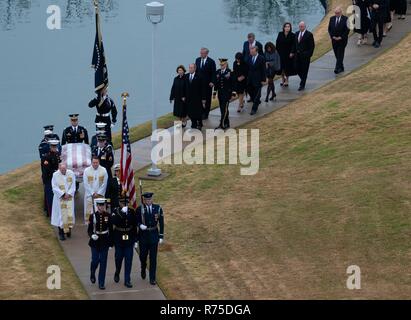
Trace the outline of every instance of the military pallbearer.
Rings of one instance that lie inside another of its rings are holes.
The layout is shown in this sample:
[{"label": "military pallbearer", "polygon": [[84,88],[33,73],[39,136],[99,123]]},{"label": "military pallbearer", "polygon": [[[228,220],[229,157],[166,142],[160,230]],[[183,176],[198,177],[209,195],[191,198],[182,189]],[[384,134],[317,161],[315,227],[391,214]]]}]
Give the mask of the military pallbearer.
[{"label": "military pallbearer", "polygon": [[230,128],[229,113],[229,105],[233,95],[234,82],[231,70],[228,68],[228,64],[227,59],[219,59],[221,68],[217,72],[216,78],[217,78],[215,89],[218,93],[218,97],[221,115],[219,127],[217,129],[221,128],[222,129],[226,129]]},{"label": "military pallbearer", "polygon": [[62,138],[62,145],[73,143],[82,143],[89,144],[89,139],[87,130],[83,127],[78,125],[79,121],[79,114],[72,114],[70,115],[69,115],[71,123],[71,126],[68,127],[64,130]]}]

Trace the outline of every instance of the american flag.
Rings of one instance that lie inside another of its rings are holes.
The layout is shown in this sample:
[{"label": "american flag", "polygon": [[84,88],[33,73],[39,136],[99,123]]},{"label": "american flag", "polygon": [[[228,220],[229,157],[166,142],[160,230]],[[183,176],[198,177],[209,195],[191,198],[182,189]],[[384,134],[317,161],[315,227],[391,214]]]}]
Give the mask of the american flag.
[{"label": "american flag", "polygon": [[120,169],[121,174],[120,179],[123,191],[125,191],[130,203],[135,210],[137,208],[136,191],[134,179],[134,172],[132,166],[132,158],[130,142],[129,137],[129,129],[126,112],[128,108],[124,102],[123,111],[122,138]]}]

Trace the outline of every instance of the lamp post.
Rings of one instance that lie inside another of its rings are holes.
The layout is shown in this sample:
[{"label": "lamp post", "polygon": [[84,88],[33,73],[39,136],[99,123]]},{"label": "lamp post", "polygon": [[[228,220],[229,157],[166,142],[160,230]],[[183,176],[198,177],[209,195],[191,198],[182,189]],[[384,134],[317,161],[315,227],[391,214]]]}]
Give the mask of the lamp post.
[{"label": "lamp post", "polygon": [[[157,101],[155,93],[156,92],[155,88],[156,82],[157,72],[156,68],[157,62],[156,54],[157,56],[156,43],[157,29],[157,25],[163,21],[164,15],[164,4],[155,1],[146,4],[146,16],[148,21],[151,22],[153,27],[152,32],[152,135],[157,129],[157,116],[156,112],[157,106]],[[162,172],[157,166],[154,159],[152,159],[152,166],[148,171],[148,175],[156,177],[161,176]],[[152,141],[152,146],[153,150],[156,142]]]}]

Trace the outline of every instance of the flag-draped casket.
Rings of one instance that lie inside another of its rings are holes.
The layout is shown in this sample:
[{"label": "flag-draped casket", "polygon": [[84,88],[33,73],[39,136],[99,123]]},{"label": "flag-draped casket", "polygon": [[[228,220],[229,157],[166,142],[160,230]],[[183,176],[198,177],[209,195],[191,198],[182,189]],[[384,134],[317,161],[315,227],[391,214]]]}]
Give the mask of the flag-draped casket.
[{"label": "flag-draped casket", "polygon": [[82,143],[78,143],[76,144],[68,144],[63,146],[62,151],[62,161],[67,164],[67,168],[71,170],[75,173],[76,179],[81,181],[83,176],[84,170],[91,165],[91,149],[89,145]]}]

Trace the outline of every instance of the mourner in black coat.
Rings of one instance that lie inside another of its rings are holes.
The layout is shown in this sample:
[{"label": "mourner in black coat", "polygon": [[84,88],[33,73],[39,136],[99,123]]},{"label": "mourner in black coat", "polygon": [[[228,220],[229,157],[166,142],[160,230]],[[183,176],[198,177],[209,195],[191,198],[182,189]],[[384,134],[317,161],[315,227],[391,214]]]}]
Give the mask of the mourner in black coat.
[{"label": "mourner in black coat", "polygon": [[258,111],[258,108],[261,102],[261,92],[263,84],[266,82],[266,65],[264,57],[262,54],[258,54],[258,50],[256,46],[251,49],[252,58],[249,61],[247,82],[248,86],[248,92],[250,95],[251,100],[253,104],[252,110],[250,114],[253,115]]},{"label": "mourner in black coat", "polygon": [[257,47],[258,49],[259,54],[262,55],[263,53],[263,46],[260,42],[255,39],[255,34],[253,33],[249,33],[247,37],[248,40],[244,42],[243,46],[243,50],[242,55],[243,53],[244,62],[249,63],[251,58],[252,58],[251,53],[251,48],[253,47]]},{"label": "mourner in black coat", "polygon": [[347,45],[349,33],[350,31],[347,25],[348,18],[342,14],[342,10],[340,6],[335,9],[335,16],[331,16],[328,27],[328,32],[330,36],[332,43],[333,50],[336,58],[336,64],[334,72],[337,74],[344,71],[344,65],[343,60],[344,62],[345,49]]},{"label": "mourner in black coat", "polygon": [[83,127],[78,125],[78,114],[71,114],[73,115],[69,115],[69,116],[71,120],[71,126],[66,128],[63,132],[62,139],[62,145],[74,143],[82,143],[89,144],[89,139],[87,130]]},{"label": "mourner in black coat", "polygon": [[214,87],[216,83],[216,65],[215,61],[208,56],[209,52],[208,48],[202,48],[200,52],[200,56],[196,60],[196,64],[197,72],[202,76],[203,80],[203,84],[205,92],[205,100],[206,100],[203,117],[202,118],[203,120],[208,119],[209,114],[211,109],[212,93]]},{"label": "mourner in black coat", "polygon": [[187,111],[186,100],[187,87],[186,89],[187,84],[185,75],[186,71],[185,67],[181,65],[176,69],[178,74],[174,79],[170,95],[170,100],[171,104],[174,100],[174,106],[173,115],[179,118],[183,123],[184,128],[186,124]]},{"label": "mourner in black coat", "polygon": [[239,103],[237,112],[241,112],[243,110],[244,104],[244,95],[246,90],[247,84],[248,69],[248,65],[244,62],[242,53],[238,52],[235,56],[235,60],[233,64],[234,89],[236,92],[238,96]]},{"label": "mourner in black coat", "polygon": [[138,238],[140,251],[141,273],[142,278],[145,279],[146,277],[147,257],[150,256],[150,267],[149,271],[150,283],[155,286],[156,282],[156,269],[158,244],[164,242],[164,215],[163,210],[160,205],[154,204],[152,202],[153,193],[146,193],[142,195],[144,200],[143,209],[141,205],[137,209],[137,224],[139,228]]},{"label": "mourner in black coat", "polygon": [[288,86],[288,80],[289,76],[295,75],[296,73],[294,66],[294,59],[290,57],[293,47],[295,43],[295,33],[292,32],[292,25],[289,23],[285,23],[283,26],[283,31],[279,32],[276,42],[276,48],[280,56],[281,67],[282,77],[282,81],[281,86]]},{"label": "mourner in black coat", "polygon": [[203,126],[202,120],[204,112],[206,101],[206,92],[203,79],[200,74],[196,70],[196,64],[191,64],[189,68],[189,74],[186,75],[186,86],[187,94],[186,92],[187,109],[188,115],[192,122],[192,128],[196,128],[201,130]]},{"label": "mourner in black coat", "polygon": [[[374,40],[373,45],[375,48],[379,48],[383,39],[384,29],[384,24],[386,21],[387,13],[388,15],[389,1],[387,0],[370,0],[371,9],[370,13],[371,17],[371,29],[373,33]],[[378,28],[378,33],[377,31]]]},{"label": "mourner in black coat", "polygon": [[306,29],[306,26],[304,22],[300,22],[299,27],[300,30],[296,33],[294,45],[292,52],[292,55],[295,59],[296,66],[297,72],[301,80],[299,90],[300,91],[305,89],[305,87],[311,60],[315,47],[315,43],[314,38],[312,33]]}]

